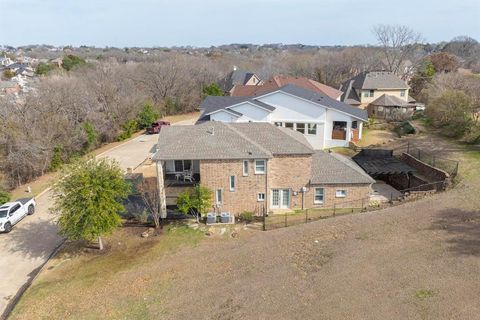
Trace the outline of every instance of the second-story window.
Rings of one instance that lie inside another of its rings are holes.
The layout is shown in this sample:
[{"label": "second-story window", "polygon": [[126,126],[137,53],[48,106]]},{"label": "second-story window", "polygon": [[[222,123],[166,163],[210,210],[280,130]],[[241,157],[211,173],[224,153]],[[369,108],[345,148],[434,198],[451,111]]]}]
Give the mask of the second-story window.
[{"label": "second-story window", "polygon": [[316,135],[317,133],[317,124],[308,124],[308,134],[312,135]]},{"label": "second-story window", "polygon": [[374,97],[374,90],[370,90],[369,93],[369,97]]},{"label": "second-story window", "polygon": [[233,192],[234,191],[235,191],[236,184],[235,177],[236,176],[230,176],[229,179],[229,190]]},{"label": "second-story window", "polygon": [[296,123],[296,131],[301,132],[299,133],[305,134],[305,124],[303,123]]},{"label": "second-story window", "polygon": [[403,97],[405,97],[405,92],[406,94],[405,90],[401,90],[400,92],[400,96]]},{"label": "second-story window", "polygon": [[266,161],[264,160],[255,160],[255,174],[265,174],[266,168]]},{"label": "second-story window", "polygon": [[248,176],[249,174],[249,161],[247,160],[243,160],[243,176]]}]

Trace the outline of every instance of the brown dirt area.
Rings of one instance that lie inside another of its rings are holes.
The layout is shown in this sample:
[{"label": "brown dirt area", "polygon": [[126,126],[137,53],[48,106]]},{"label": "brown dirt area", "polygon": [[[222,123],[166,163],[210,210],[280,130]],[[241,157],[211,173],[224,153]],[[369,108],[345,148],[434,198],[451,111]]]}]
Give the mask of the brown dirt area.
[{"label": "brown dirt area", "polygon": [[462,181],[455,189],[416,201],[378,211],[349,215],[271,231],[241,230],[238,237],[206,237],[200,232],[181,229],[152,238],[146,247],[141,246],[142,239],[135,235],[129,247],[115,246],[126,235],[121,231],[108,241],[111,247],[108,254],[73,257],[41,275],[27,292],[11,319],[72,318],[79,319],[102,318],[121,319],[426,319],[478,319],[480,312],[480,185],[480,152],[469,150],[433,136],[417,135],[407,139],[447,157],[463,160],[460,168]]}]

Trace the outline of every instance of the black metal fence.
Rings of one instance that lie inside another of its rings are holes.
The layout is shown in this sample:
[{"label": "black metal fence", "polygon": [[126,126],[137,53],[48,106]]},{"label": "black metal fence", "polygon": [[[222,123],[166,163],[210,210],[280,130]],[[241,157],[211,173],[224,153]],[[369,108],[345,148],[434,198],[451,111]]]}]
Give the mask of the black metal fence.
[{"label": "black metal fence", "polygon": [[343,215],[361,212],[368,211],[369,202],[369,198],[364,198],[351,201],[334,204],[332,207],[324,208],[312,208],[301,210],[296,210],[293,212],[286,212],[283,214],[273,214],[263,217],[263,230],[269,230],[291,226],[310,222],[322,219]]},{"label": "black metal fence", "polygon": [[397,152],[404,152],[429,165],[442,170],[448,173],[451,177],[455,177],[458,173],[459,161],[446,158],[440,156],[433,151],[426,151],[423,149],[414,146],[409,143],[396,149]]}]

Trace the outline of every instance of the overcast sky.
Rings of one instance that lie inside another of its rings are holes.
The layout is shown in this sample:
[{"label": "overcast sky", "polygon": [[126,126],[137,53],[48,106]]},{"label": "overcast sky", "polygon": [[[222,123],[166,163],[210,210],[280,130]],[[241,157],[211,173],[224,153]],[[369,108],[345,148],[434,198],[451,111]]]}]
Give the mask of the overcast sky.
[{"label": "overcast sky", "polygon": [[422,34],[426,41],[433,42],[448,40],[457,35],[468,35],[480,41],[480,0],[395,0],[254,0],[123,0],[0,0],[0,44],[19,45],[33,44],[115,46],[167,46],[182,45],[205,46],[234,43],[295,43],[329,45],[371,44],[376,43],[371,33],[372,26],[376,24],[400,24],[409,26]]}]

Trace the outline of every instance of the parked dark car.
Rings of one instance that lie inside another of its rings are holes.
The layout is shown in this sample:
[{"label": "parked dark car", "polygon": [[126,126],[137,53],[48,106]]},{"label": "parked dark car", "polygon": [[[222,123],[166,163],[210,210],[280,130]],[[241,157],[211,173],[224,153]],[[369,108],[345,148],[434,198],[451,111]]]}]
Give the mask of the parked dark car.
[{"label": "parked dark car", "polygon": [[168,126],[170,126],[170,122],[166,121],[157,121],[153,123],[152,123],[150,127],[147,128],[147,133],[150,134],[158,134],[160,131],[161,127]]}]

